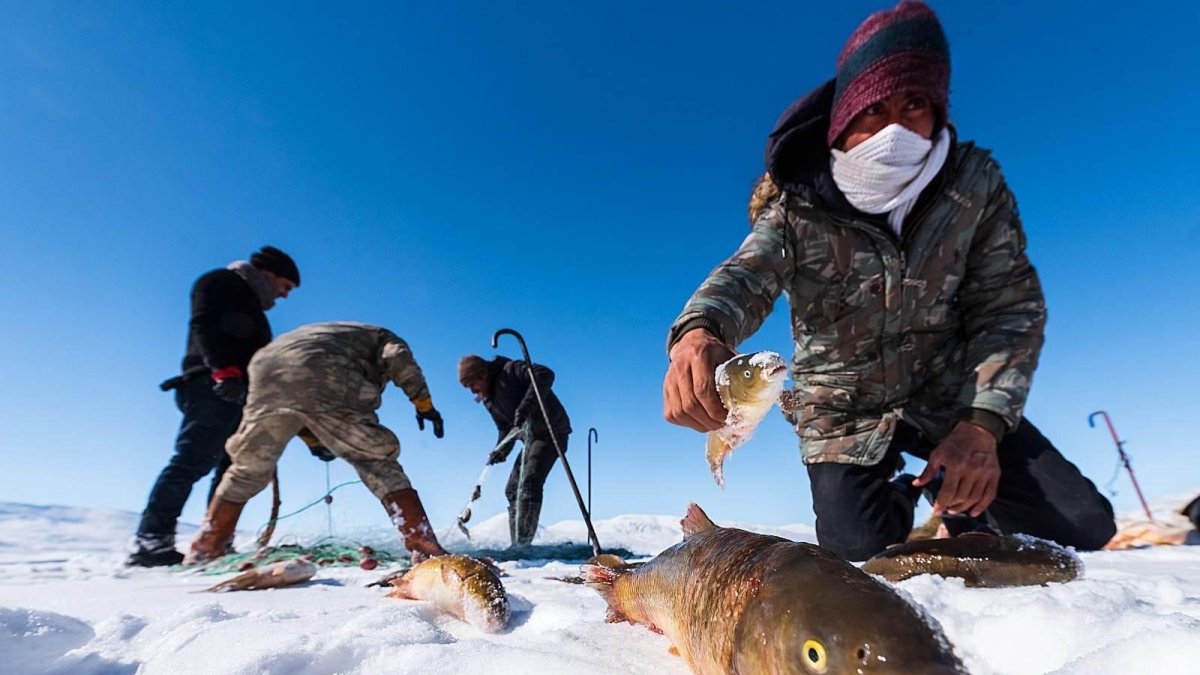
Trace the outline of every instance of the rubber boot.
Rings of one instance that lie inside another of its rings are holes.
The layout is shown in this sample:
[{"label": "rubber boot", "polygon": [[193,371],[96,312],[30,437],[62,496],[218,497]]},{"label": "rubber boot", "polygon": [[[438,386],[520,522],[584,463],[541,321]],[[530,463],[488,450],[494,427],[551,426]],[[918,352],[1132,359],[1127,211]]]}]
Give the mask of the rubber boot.
[{"label": "rubber boot", "polygon": [[415,489],[409,488],[388,494],[381,500],[393,523],[398,529],[403,539],[405,548],[410,551],[414,564],[431,557],[449,554],[440,545],[430,524],[423,506]]},{"label": "rubber boot", "polygon": [[516,546],[525,546],[530,545],[536,532],[542,506],[541,501],[523,501],[517,515],[511,518],[514,523],[513,530],[513,540]]},{"label": "rubber boot", "polygon": [[186,565],[205,563],[226,555],[227,547],[232,538],[245,503],[236,503],[216,498],[210,506],[200,531],[196,538],[192,541],[190,549],[184,561]]}]

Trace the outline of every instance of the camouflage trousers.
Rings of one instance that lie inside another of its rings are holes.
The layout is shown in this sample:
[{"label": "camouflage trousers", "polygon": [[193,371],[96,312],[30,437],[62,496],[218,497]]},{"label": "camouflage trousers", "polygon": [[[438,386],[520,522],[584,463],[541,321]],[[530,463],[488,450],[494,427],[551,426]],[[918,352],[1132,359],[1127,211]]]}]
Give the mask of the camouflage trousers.
[{"label": "camouflage trousers", "polygon": [[381,500],[387,494],[412,487],[410,481],[399,462],[400,444],[394,433],[380,424],[376,413],[350,410],[316,413],[285,409],[264,410],[246,407],[239,427],[226,443],[226,451],[232,461],[216,492],[216,498],[237,503],[246,503],[269,484],[276,465],[288,442],[306,427],[332,452],[352,465],[368,489]]}]

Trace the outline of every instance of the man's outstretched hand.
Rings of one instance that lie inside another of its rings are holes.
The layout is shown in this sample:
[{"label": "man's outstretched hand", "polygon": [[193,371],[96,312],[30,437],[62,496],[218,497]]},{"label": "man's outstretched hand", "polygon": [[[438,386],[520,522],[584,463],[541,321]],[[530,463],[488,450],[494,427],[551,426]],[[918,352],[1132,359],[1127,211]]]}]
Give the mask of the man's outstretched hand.
[{"label": "man's outstretched hand", "polygon": [[973,517],[979,517],[996,497],[1001,472],[997,455],[997,441],[995,436],[985,428],[968,422],[959,422],[950,433],[931,453],[924,471],[912,484],[917,487],[925,486],[934,479],[940,469],[945,469],[942,485],[934,503],[933,514],[939,516],[945,513],[952,515],[968,513]]},{"label": "man's outstretched hand", "polygon": [[419,429],[423,431],[425,427],[425,421],[430,421],[432,424],[432,429],[435,437],[441,439],[444,435],[444,423],[441,414],[434,408],[430,408],[423,412],[419,410],[416,414],[417,421]]},{"label": "man's outstretched hand", "polygon": [[706,330],[699,328],[686,332],[670,350],[670,364],[663,383],[664,417],[668,422],[703,432],[714,431],[724,426],[727,414],[716,387],[715,371],[718,366],[736,355],[732,349]]}]

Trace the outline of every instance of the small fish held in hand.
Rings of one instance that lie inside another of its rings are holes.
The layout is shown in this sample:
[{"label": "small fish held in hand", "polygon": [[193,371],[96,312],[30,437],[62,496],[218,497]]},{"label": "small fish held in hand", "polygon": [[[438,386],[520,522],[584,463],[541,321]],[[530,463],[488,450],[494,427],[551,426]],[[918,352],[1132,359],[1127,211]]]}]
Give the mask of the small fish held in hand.
[{"label": "small fish held in hand", "polygon": [[299,559],[294,559],[273,564],[262,568],[252,569],[211,587],[205,590],[213,592],[272,589],[297,584],[311,579],[317,571],[317,566],[310,561]]},{"label": "small fish held in hand", "polygon": [[479,560],[461,555],[444,555],[430,558],[414,566],[400,577],[390,580],[394,590],[387,596],[402,599],[423,600],[485,632],[492,633],[502,630],[507,626],[510,616],[508,597],[495,568]]},{"label": "small fish held in hand", "polygon": [[757,426],[781,396],[787,374],[787,367],[782,357],[776,352],[763,351],[750,354],[739,355],[717,367],[715,376],[718,392],[727,413],[725,424],[721,429],[709,433],[706,454],[714,479],[719,486],[724,487],[723,462],[732,451],[750,438]]}]

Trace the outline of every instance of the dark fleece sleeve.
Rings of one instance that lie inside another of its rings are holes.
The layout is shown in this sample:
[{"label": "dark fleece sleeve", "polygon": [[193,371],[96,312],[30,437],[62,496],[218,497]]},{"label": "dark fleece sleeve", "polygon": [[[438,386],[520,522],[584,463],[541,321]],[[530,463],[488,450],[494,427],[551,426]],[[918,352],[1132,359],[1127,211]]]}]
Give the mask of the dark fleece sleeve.
[{"label": "dark fleece sleeve", "polygon": [[[513,375],[522,381],[530,383],[516,411],[517,418],[524,420],[528,419],[539,410],[536,395],[530,379],[529,368],[524,361],[512,360],[505,366]],[[545,395],[550,389],[555,379],[554,372],[548,367],[538,364],[533,364],[532,368],[533,376],[536,380],[539,390]]]},{"label": "dark fleece sleeve", "polygon": [[233,273],[225,274],[224,270],[200,277],[193,288],[191,301],[192,313],[190,321],[191,329],[197,337],[205,364],[214,371],[233,366],[243,367],[238,358],[238,352],[234,343],[234,339],[246,339],[255,333],[254,319],[238,308],[239,296],[244,294],[244,282]]}]

